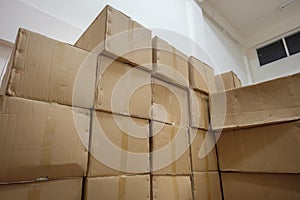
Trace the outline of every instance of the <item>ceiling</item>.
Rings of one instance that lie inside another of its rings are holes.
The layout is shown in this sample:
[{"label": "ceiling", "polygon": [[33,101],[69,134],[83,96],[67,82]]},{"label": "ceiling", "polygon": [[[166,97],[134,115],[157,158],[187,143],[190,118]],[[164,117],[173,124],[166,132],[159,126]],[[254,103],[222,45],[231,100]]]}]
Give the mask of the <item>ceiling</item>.
[{"label": "ceiling", "polygon": [[[197,0],[204,4],[209,4],[213,8],[240,34],[245,38],[250,38],[258,32],[262,30],[267,30],[267,28],[279,26],[289,29],[296,26],[300,27],[300,19],[292,22],[286,21],[289,19],[293,19],[300,14],[300,0],[295,0],[284,9],[280,9],[281,4],[291,0]],[[279,35],[283,33],[282,31],[278,31]],[[285,24],[293,23],[288,26]]]}]

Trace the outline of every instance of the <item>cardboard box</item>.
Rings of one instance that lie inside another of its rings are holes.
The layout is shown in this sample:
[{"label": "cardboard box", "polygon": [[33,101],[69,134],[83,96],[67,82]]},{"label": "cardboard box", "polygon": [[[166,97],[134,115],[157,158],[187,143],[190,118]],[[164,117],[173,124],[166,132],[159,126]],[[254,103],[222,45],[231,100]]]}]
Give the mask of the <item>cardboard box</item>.
[{"label": "cardboard box", "polygon": [[133,174],[150,173],[149,143],[149,122],[146,120],[138,119],[102,112],[93,112],[91,142],[89,158],[88,173],[88,177],[110,176],[114,176],[124,174]]},{"label": "cardboard box", "polygon": [[152,134],[151,132],[152,140],[152,174],[159,175],[191,175],[191,165],[190,154],[188,133],[187,128],[183,127],[179,127],[172,125],[163,124],[158,122],[152,122],[151,125]]},{"label": "cardboard box", "polygon": [[88,154],[86,147],[88,144],[89,139],[90,111],[85,109],[73,108],[56,104],[52,104],[13,97],[4,96],[0,96],[0,167],[0,182],[14,182],[34,180],[41,178],[47,178],[51,179],[69,177],[81,177],[86,174]]},{"label": "cardboard box", "polygon": [[188,114],[188,91],[183,89],[167,83],[157,79],[153,79],[152,90],[152,118],[153,120],[178,126],[186,127],[189,125]]},{"label": "cardboard box", "polygon": [[193,179],[194,183],[194,199],[197,200],[222,200],[221,184],[220,183],[219,172],[196,172],[198,173],[194,173]]},{"label": "cardboard box", "polygon": [[300,161],[299,157],[300,135],[300,121],[288,123],[252,128],[234,131],[223,132],[218,142],[219,160],[220,169],[223,171],[259,172],[280,173],[300,173]]},{"label": "cardboard box", "polygon": [[152,186],[153,194],[153,199],[156,200],[176,199],[179,200],[192,200],[192,193],[190,177],[188,176],[153,176]]},{"label": "cardboard box", "polygon": [[3,200],[51,200],[55,199],[72,200],[81,200],[82,190],[82,177],[77,179],[56,180],[48,181],[41,181],[30,183],[23,183],[4,185],[0,185],[0,198]]},{"label": "cardboard box", "polygon": [[190,115],[191,127],[204,129],[207,130],[209,129],[210,125],[209,103],[209,99],[208,95],[198,92],[194,90],[190,90],[190,99],[189,97],[190,105]]},{"label": "cardboard box", "polygon": [[222,173],[222,180],[224,199],[227,200],[251,200],[255,199],[266,200],[280,200],[284,199],[291,200],[296,200],[300,198],[300,174],[255,174],[249,173]]},{"label": "cardboard box", "polygon": [[191,56],[190,58],[189,56],[189,79],[190,85],[193,89],[198,90],[202,92],[208,93],[212,93],[216,92],[215,78],[214,73],[214,69],[209,66],[196,58]]},{"label": "cardboard box", "polygon": [[85,108],[90,108],[93,106],[94,98],[96,77],[95,77],[97,61],[97,56],[88,52],[64,43],[54,40],[33,32],[23,29],[19,29],[15,47],[1,87],[1,93],[24,98],[49,102],[53,102],[66,105],[72,105]]},{"label": "cardboard box", "polygon": [[[192,164],[192,168],[194,172],[199,172],[216,171],[218,170],[217,159],[216,150],[214,146],[215,146],[215,139],[213,133],[211,132],[198,129],[190,128],[191,148]],[[200,150],[202,150],[202,153],[206,156],[203,158],[199,158]]]},{"label": "cardboard box", "polygon": [[[106,6],[81,36],[75,44],[76,46],[94,53],[98,54],[103,53],[107,55],[113,56],[121,60],[132,64],[138,66],[152,63],[152,54],[151,31],[147,29],[133,20],[129,17],[119,11],[115,9],[110,6]],[[150,70],[152,69],[152,65],[144,66]]]},{"label": "cardboard box", "polygon": [[255,126],[288,121],[295,120],[300,118],[300,73],[294,75],[272,80],[254,85],[239,88],[223,92],[219,92],[211,95],[210,97],[211,107],[211,113],[212,127],[215,129],[229,129]]},{"label": "cardboard box", "polygon": [[84,200],[112,199],[135,200],[133,199],[142,200],[150,200],[150,175],[145,175],[143,176],[128,176],[108,177],[104,177],[88,178],[85,180],[84,195]]},{"label": "cardboard box", "polygon": [[168,43],[157,36],[152,39],[153,53],[153,60],[154,66],[153,64],[155,74],[171,82],[187,87],[189,87],[188,74],[188,57],[184,54]]},{"label": "cardboard box", "polygon": [[102,110],[122,114],[139,117],[147,119],[150,119],[151,101],[152,94],[151,89],[151,74],[147,72],[131,66],[127,64],[110,58],[106,56],[100,55],[98,64],[99,64],[97,75],[96,97],[95,108],[97,110]]},{"label": "cardboard box", "polygon": [[231,89],[238,88],[242,86],[242,84],[240,80],[236,74],[232,71],[231,71],[221,74],[215,76],[217,91],[222,91]]}]

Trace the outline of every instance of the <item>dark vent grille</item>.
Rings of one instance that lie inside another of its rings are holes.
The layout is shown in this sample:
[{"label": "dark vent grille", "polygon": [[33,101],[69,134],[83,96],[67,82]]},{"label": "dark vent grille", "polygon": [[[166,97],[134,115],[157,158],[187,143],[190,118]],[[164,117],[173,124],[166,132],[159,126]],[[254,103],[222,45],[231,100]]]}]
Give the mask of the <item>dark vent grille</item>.
[{"label": "dark vent grille", "polygon": [[289,51],[289,54],[292,55],[293,55],[300,52],[300,32],[297,33],[286,37],[285,38],[286,44]]},{"label": "dark vent grille", "polygon": [[287,56],[284,45],[282,40],[278,40],[278,41],[272,43],[268,45],[261,48],[257,49],[257,54],[259,59],[260,65],[261,66],[262,66],[275,61],[283,58]]}]

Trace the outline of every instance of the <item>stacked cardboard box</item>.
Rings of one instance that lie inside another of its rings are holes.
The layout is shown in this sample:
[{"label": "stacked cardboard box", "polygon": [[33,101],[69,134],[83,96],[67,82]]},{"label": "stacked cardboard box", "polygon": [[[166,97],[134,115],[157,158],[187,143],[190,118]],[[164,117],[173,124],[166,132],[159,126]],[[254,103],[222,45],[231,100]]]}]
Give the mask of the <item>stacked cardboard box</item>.
[{"label": "stacked cardboard box", "polygon": [[[190,94],[190,142],[192,163],[194,195],[194,199],[200,200],[201,199],[222,199],[217,159],[217,154],[216,154],[214,133],[211,131],[210,124],[209,103],[209,99],[208,95],[216,91],[214,72],[211,67],[199,60],[193,57],[189,57],[189,79],[191,87]],[[200,152],[203,152],[204,156],[200,156]]]},{"label": "stacked cardboard box", "polygon": [[[6,199],[48,199],[53,198],[74,200],[72,199],[81,199],[82,177],[86,175],[88,155],[86,146],[89,142],[90,122],[90,106],[92,106],[95,81],[94,76],[96,69],[96,56],[88,52],[20,28],[17,38],[14,51],[7,70],[1,88],[0,105],[0,135],[1,139],[0,152],[0,197]],[[74,83],[79,69],[83,76],[89,79],[79,80],[77,90],[84,96],[74,103],[72,100]]]},{"label": "stacked cardboard box", "polygon": [[238,77],[233,71],[228,71],[230,72],[223,73],[215,76],[216,86],[217,91],[222,91],[231,89],[238,88],[242,86],[241,80]]},{"label": "stacked cardboard box", "polygon": [[[299,199],[300,185],[299,177],[300,167],[300,158],[298,153],[300,144],[299,140],[300,98],[300,74],[296,74],[291,76],[285,77],[254,85],[231,90],[211,95],[212,110],[211,108],[212,125],[216,129],[224,128],[221,136],[218,142],[218,150],[220,170],[222,171],[222,178],[224,198],[232,200],[237,199]],[[225,104],[227,110],[222,112],[222,106],[219,102],[219,98],[224,98],[224,94],[226,100]]]}]

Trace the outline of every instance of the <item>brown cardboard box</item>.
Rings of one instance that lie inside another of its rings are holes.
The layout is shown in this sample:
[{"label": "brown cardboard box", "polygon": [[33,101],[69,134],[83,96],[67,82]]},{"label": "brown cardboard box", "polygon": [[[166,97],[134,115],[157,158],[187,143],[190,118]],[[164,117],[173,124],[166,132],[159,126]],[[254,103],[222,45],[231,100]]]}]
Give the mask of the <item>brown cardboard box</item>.
[{"label": "brown cardboard box", "polygon": [[167,83],[157,79],[153,79],[152,90],[152,118],[153,120],[175,125],[178,126],[187,127],[189,123],[188,116],[188,94],[187,90],[182,89],[173,85]]},{"label": "brown cardboard box", "polygon": [[222,173],[222,180],[224,199],[227,200],[251,200],[255,199],[266,200],[283,200],[281,199],[290,200],[296,200],[300,199],[300,174],[272,174],[238,173]]},{"label": "brown cardboard box", "polygon": [[[92,128],[91,140],[90,145],[91,143],[89,158],[88,175],[89,177],[110,176],[114,176],[123,174],[140,173],[150,173],[149,146],[149,122],[146,120],[130,118],[125,116],[113,115],[109,113],[101,112],[93,112]],[[131,155],[132,153],[141,154],[140,157]],[[124,152],[120,151],[124,149]]]},{"label": "brown cardboard box", "polygon": [[174,83],[180,84],[181,85],[187,87],[189,86],[188,75],[188,58],[187,56],[165,41],[161,39],[156,36],[152,40],[153,52],[153,56],[154,70],[155,74]]},{"label": "brown cardboard box", "polygon": [[223,92],[219,92],[211,95],[210,97],[211,107],[211,113],[212,127],[215,129],[228,129],[253,126],[296,120],[300,118],[300,73],[294,75],[272,80],[254,85],[239,88]]},{"label": "brown cardboard box", "polygon": [[41,181],[30,183],[23,183],[4,185],[0,185],[0,196],[1,200],[51,200],[55,199],[64,200],[81,200],[82,190],[82,177],[77,179],[56,180],[48,181]]},{"label": "brown cardboard box", "polygon": [[158,122],[152,122],[151,125],[152,134],[151,132],[152,140],[152,174],[159,175],[187,175],[191,174],[191,167],[190,154],[188,133],[187,128],[183,127],[179,127],[172,125],[163,124]]},{"label": "brown cardboard box", "polygon": [[194,178],[194,199],[197,200],[222,200],[221,184],[220,183],[219,172],[196,172],[198,173],[194,173],[193,180]]},{"label": "brown cardboard box", "polygon": [[144,175],[142,176],[126,176],[110,177],[106,177],[88,178],[85,180],[84,195],[84,200],[112,199],[133,200],[150,200],[150,175]]},{"label": "brown cardboard box", "polygon": [[192,198],[192,193],[190,177],[188,176],[153,176],[152,186],[153,194],[153,199],[156,200],[176,199],[179,200],[191,200]]},{"label": "brown cardboard box", "polygon": [[4,96],[0,96],[0,167],[0,182],[14,182],[34,180],[40,178],[47,178],[81,177],[86,174],[88,154],[87,150],[84,145],[88,145],[89,136],[90,114],[89,110],[68,107],[56,104],[52,104],[13,97]]},{"label": "brown cardboard box", "polygon": [[106,56],[100,55],[98,60],[99,65],[97,75],[96,97],[95,108],[97,110],[102,110],[122,114],[139,117],[147,119],[150,119],[151,101],[151,74],[147,72],[131,66],[122,62],[112,59]]},{"label": "brown cardboard box", "polygon": [[[192,166],[193,172],[197,172],[218,171],[216,149],[214,148],[210,149],[215,146],[215,142],[214,135],[210,132],[198,129],[191,128],[190,130],[191,146]],[[201,148],[204,148],[202,149],[206,156],[203,158],[199,158],[199,153]]]},{"label": "brown cardboard box", "polygon": [[221,74],[215,76],[217,91],[222,91],[231,89],[238,88],[242,86],[242,84],[240,80],[236,74],[232,71],[231,71]]},{"label": "brown cardboard box", "polygon": [[266,126],[233,131],[223,132],[218,142],[219,159],[220,169],[224,171],[259,172],[293,173],[300,173],[300,158],[299,154],[300,138],[300,121],[295,122]]},{"label": "brown cardboard box", "polygon": [[212,68],[206,64],[196,58],[191,56],[190,58],[189,56],[189,79],[190,85],[193,89],[201,91],[207,93],[212,93],[216,91],[215,79],[214,72],[213,68]]},{"label": "brown cardboard box", "polygon": [[1,86],[1,93],[24,98],[49,102],[53,102],[66,105],[73,105],[85,108],[89,108],[93,107],[95,89],[97,56],[88,52],[64,43],[54,40],[33,32],[24,29],[20,29],[17,38],[15,48]]},{"label": "brown cardboard box", "polygon": [[209,99],[208,95],[198,92],[194,90],[190,90],[190,99],[189,97],[190,105],[190,113],[191,127],[204,129],[208,130],[209,128],[210,119],[209,118]]},{"label": "brown cardboard box", "polygon": [[[114,56],[123,61],[128,62],[136,66],[137,65],[152,64],[152,52],[151,35],[151,31],[145,28],[141,25],[134,21],[129,17],[119,11],[115,9],[110,6],[106,6],[88,28],[81,36],[78,40],[75,45],[76,46],[94,53],[98,54],[103,53],[112,56]],[[151,65],[145,67],[150,70],[153,69]]]}]

